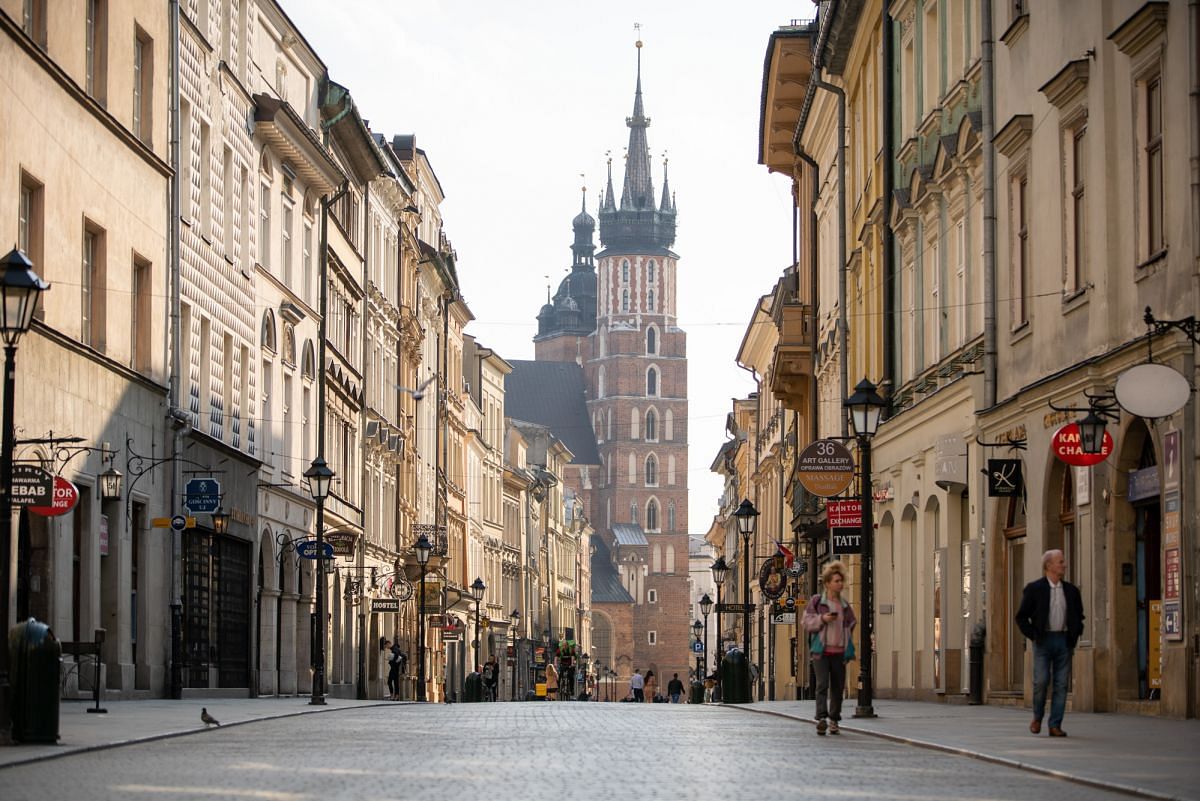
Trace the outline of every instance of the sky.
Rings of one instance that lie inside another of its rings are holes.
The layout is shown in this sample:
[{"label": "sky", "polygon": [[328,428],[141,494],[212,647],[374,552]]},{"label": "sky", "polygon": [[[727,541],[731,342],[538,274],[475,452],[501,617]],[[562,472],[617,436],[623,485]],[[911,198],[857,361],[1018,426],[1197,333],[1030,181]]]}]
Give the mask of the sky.
[{"label": "sky", "polygon": [[284,9],[327,66],[331,79],[347,87],[373,131],[387,135],[412,133],[428,156],[446,196],[442,209],[445,230],[456,251],[461,293],[475,317],[466,331],[508,360],[532,359],[537,314],[551,284],[555,289],[571,265],[572,219],[578,212],[584,185],[591,215],[605,180],[606,153],[612,153],[615,185],[619,193],[637,70],[636,39],[642,39],[642,84],[656,192],[661,192],[664,153],[679,212],[674,252],[680,254],[678,318],[689,339],[689,534],[704,535],[717,511],[723,482],[709,469],[723,441],[732,399],[755,392],[754,379],[734,362],[757,299],[770,291],[792,257],[789,181],[758,164],[758,132],[764,60],[769,35],[780,26],[816,15],[811,3],[762,0],[733,5],[708,0],[586,3],[561,1],[373,0],[280,0]]}]

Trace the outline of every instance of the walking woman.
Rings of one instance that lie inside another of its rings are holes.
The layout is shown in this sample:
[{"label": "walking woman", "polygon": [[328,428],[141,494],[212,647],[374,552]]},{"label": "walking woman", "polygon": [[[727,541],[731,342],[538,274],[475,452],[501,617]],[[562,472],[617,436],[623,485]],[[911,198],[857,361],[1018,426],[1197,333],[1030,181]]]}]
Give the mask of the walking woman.
[{"label": "walking woman", "polygon": [[802,618],[802,626],[809,635],[809,647],[816,677],[816,714],[818,735],[840,734],[839,724],[845,687],[846,662],[855,657],[852,634],[857,621],[853,610],[842,596],[845,580],[845,568],[842,562],[835,561],[826,565],[822,572],[823,591],[810,599]]}]

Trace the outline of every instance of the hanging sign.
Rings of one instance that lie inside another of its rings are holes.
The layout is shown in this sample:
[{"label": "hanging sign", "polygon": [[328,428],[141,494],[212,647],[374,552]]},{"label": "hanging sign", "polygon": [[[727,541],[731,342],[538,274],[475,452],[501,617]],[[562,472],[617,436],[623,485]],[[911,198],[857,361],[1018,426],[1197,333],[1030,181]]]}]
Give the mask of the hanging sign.
[{"label": "hanging sign", "polygon": [[827,497],[838,495],[848,487],[853,477],[855,467],[852,455],[846,447],[837,440],[823,439],[811,443],[800,453],[797,463],[797,478],[806,490],[816,496]]},{"label": "hanging sign", "polygon": [[79,499],[79,493],[77,489],[71,482],[60,476],[54,476],[53,483],[52,502],[49,506],[31,505],[28,510],[32,513],[49,517],[65,514],[75,507]]},{"label": "hanging sign", "polygon": [[335,556],[349,557],[353,557],[355,552],[355,546],[357,537],[356,533],[347,531],[332,531],[324,533],[324,538],[325,542],[332,546],[332,551]]},{"label": "hanging sign", "polygon": [[1021,494],[1023,478],[1022,471],[1022,462],[1018,459],[988,459],[987,466],[988,497],[1016,497]]},{"label": "hanging sign", "polygon": [[862,529],[862,504],[860,500],[839,500],[837,501],[828,501],[826,505],[828,525],[831,529],[845,528]]},{"label": "hanging sign", "polygon": [[1077,423],[1070,423],[1058,429],[1052,439],[1052,449],[1056,457],[1061,461],[1074,466],[1089,466],[1099,464],[1105,461],[1114,449],[1113,439],[1106,429],[1104,433],[1102,446],[1100,452],[1095,454],[1085,453],[1082,448],[1079,427]]},{"label": "hanging sign", "polygon": [[784,593],[786,586],[786,578],[785,557],[777,555],[765,560],[758,578],[760,589],[763,596],[772,600],[780,598]]},{"label": "hanging sign", "polygon": [[52,504],[54,485],[53,476],[39,467],[29,464],[13,464],[11,474],[10,495],[12,505],[23,506],[48,506]]}]

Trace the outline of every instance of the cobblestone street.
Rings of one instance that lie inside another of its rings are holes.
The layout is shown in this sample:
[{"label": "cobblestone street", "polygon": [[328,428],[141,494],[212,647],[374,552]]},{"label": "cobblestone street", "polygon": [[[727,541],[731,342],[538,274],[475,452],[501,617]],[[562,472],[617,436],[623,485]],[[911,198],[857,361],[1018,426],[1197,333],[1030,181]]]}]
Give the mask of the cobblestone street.
[{"label": "cobblestone street", "polygon": [[227,726],[180,737],[85,753],[0,770],[0,796],[9,801],[77,798],[162,800],[238,798],[296,801],[327,799],[567,798],[576,799],[712,799],[736,793],[737,798],[1053,799],[1060,801],[1130,797],[964,757],[935,752],[858,733],[817,738],[810,723],[726,708],[679,705],[502,703],[492,704],[368,707]]}]

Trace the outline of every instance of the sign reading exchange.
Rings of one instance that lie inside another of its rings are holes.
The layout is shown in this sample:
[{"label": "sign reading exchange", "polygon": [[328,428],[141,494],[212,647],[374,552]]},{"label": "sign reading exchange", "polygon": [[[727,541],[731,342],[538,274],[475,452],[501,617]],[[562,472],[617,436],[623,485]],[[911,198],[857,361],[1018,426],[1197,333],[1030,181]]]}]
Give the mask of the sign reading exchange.
[{"label": "sign reading exchange", "polygon": [[1105,430],[1103,437],[1103,442],[1100,452],[1095,454],[1085,453],[1082,448],[1080,431],[1077,423],[1070,423],[1058,429],[1052,439],[1052,449],[1056,457],[1067,464],[1075,466],[1089,466],[1103,463],[1113,451],[1114,443],[1110,434]]},{"label": "sign reading exchange", "polygon": [[849,485],[853,477],[855,465],[850,451],[838,441],[829,439],[823,439],[812,442],[801,452],[797,464],[797,477],[806,490],[819,497],[829,497],[841,494]]}]

